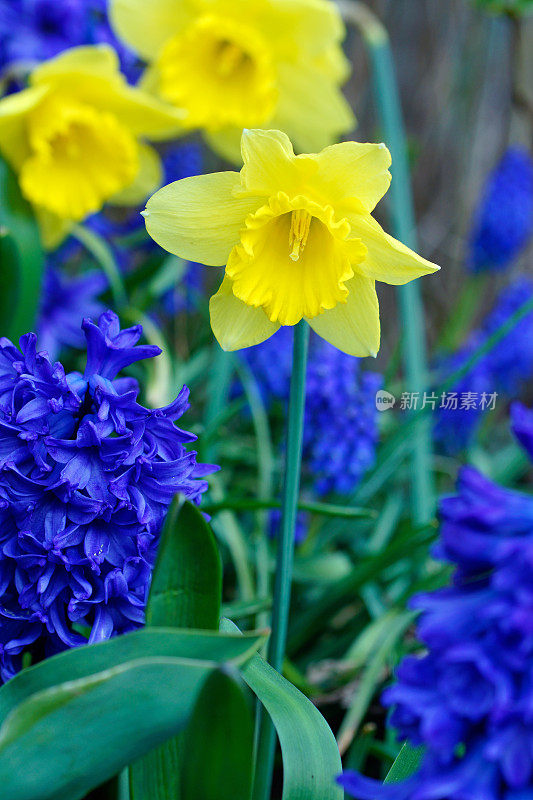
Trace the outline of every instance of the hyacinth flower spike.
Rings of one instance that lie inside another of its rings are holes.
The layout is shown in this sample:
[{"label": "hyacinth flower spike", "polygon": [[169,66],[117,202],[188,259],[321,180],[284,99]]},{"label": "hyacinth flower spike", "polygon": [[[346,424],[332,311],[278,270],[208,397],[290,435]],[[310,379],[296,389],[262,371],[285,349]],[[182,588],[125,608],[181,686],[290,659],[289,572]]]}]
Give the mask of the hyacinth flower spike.
[{"label": "hyacinth flower spike", "polygon": [[159,190],[149,201],[144,213],[148,232],[156,242],[173,254],[211,266],[225,266],[225,275],[219,290],[210,303],[211,327],[222,348],[231,351],[264,342],[282,326],[294,326],[304,318],[318,335],[351,356],[376,356],[380,342],[379,311],[375,280],[399,285],[440,269],[385,233],[370,213],[390,186],[390,155],[385,145],[350,142],[329,146],[317,154],[295,155],[289,138],[280,131],[244,130],[241,145],[244,165],[241,172],[225,172],[182,179]]}]

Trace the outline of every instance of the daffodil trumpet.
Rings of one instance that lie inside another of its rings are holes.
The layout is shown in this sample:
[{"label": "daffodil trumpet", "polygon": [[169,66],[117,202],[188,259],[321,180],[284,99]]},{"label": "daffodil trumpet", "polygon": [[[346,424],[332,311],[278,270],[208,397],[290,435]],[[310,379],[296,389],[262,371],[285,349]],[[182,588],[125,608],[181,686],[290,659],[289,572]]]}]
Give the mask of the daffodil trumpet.
[{"label": "daffodil trumpet", "polygon": [[139,205],[162,184],[162,169],[158,153],[143,140],[171,139],[181,128],[182,113],[139,89],[128,85],[119,70],[118,58],[111,47],[103,45],[73,48],[38,66],[31,74],[28,88],[0,100],[0,152],[17,173],[22,194],[32,203],[39,221],[45,246],[54,249],[75,225],[102,208],[106,202],[124,205]]},{"label": "daffodil trumpet", "polygon": [[281,131],[244,130],[241,145],[244,165],[240,172],[225,172],[187,178],[162,188],[148,202],[144,215],[148,232],[156,242],[175,255],[212,266],[226,266],[220,289],[210,300],[211,327],[222,348],[230,351],[258,344],[276,332],[280,326],[293,326],[304,318],[318,335],[339,349],[354,356],[376,356],[380,343],[380,323],[375,281],[400,285],[440,269],[384,232],[371,213],[390,185],[390,156],[385,145],[348,142],[329,146],[317,154],[295,155],[289,138]]}]

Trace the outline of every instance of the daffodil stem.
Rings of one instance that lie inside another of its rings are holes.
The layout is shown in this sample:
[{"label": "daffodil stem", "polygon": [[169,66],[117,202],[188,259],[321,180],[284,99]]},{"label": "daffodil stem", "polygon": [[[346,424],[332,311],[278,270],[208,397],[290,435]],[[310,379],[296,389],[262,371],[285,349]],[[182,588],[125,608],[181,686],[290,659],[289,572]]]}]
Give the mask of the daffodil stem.
[{"label": "daffodil stem", "polygon": [[[294,551],[294,534],[299,496],[305,401],[305,391],[309,327],[303,320],[294,329],[292,369],[290,391],[285,474],[283,491],[281,524],[278,538],[272,619],[271,626],[272,630],[268,651],[268,661],[278,671],[282,670],[285,653],[290,606]],[[271,720],[263,709],[259,719],[259,727],[256,769],[254,784],[254,800],[268,800],[271,792],[275,750],[275,733]]]},{"label": "daffodil stem", "polygon": [[[393,232],[396,237],[413,249],[417,248],[416,228],[408,158],[407,144],[393,60],[387,31],[377,17],[363,3],[340,0],[339,5],[345,21],[358,27],[367,46],[372,65],[374,91],[376,103],[385,141],[391,152],[393,178],[389,195]],[[421,397],[428,386],[427,358],[426,354],[424,314],[418,281],[412,281],[398,289],[402,327],[402,350],[406,385],[405,390],[409,392],[419,392]],[[435,494],[432,474],[432,450],[430,421],[426,419],[416,423],[412,453],[412,487],[411,498],[413,521],[418,524],[424,524],[433,518],[435,507]]]}]

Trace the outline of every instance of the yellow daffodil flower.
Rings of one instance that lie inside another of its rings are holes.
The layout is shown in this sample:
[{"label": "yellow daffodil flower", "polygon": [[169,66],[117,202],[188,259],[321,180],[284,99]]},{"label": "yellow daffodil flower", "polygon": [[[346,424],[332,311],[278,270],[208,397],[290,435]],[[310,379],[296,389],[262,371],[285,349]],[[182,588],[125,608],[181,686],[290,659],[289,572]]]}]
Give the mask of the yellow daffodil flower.
[{"label": "yellow daffodil flower", "polygon": [[328,147],[318,154],[295,156],[288,136],[278,131],[251,130],[242,132],[242,172],[225,172],[186,178],[162,188],[149,200],[144,214],[149,235],[166,250],[183,258],[213,266],[225,266],[225,275],[218,292],[210,300],[211,325],[217,339],[224,350],[235,350],[260,343],[276,332],[280,326],[292,326],[305,318],[314,331],[342,351],[355,356],[377,355],[380,341],[379,312],[375,280],[400,285],[440,269],[385,233],[370,214],[390,185],[390,153],[384,145],[347,142]]},{"label": "yellow daffodil flower", "polygon": [[159,155],[141,140],[142,136],[157,140],[172,137],[181,127],[181,112],[142,91],[129,86],[120,73],[117,56],[109,46],[86,46],[72,49],[37,67],[30,75],[30,87],[0,100],[0,152],[18,174],[22,193],[34,206],[40,223],[45,247],[54,248],[74,225],[101,208],[107,202],[138,205],[162,184],[162,172]]},{"label": "yellow daffodil flower", "polygon": [[229,160],[240,163],[240,136],[244,127],[275,127],[287,131],[300,150],[318,150],[338,139],[340,134],[354,128],[353,115],[339,88],[350,72],[340,44],[345,32],[342,21],[334,3],[329,0],[149,0],[111,0],[110,14],[116,33],[150,64],[142,83],[166,100],[186,110],[185,127],[203,129],[211,146]]}]

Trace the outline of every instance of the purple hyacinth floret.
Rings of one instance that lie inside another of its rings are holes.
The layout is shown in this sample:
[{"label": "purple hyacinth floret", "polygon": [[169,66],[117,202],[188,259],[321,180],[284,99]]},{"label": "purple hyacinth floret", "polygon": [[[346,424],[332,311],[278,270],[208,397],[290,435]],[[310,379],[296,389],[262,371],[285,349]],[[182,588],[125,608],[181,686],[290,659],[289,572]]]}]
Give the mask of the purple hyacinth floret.
[{"label": "purple hyacinth floret", "polygon": [[[452,586],[413,597],[412,606],[421,611],[416,632],[425,649],[422,655],[405,657],[398,669],[395,683],[384,692],[383,703],[394,708],[390,720],[401,738],[426,748],[420,770],[403,783],[384,785],[353,772],[346,772],[339,781],[358,800],[525,800],[533,795],[533,496],[496,485],[469,466],[460,475],[456,494],[440,502],[441,532],[435,554],[455,566]],[[512,410],[513,428],[532,456],[533,412],[517,404]]]},{"label": "purple hyacinth floret", "polygon": [[36,61],[46,60],[71,47],[83,45],[107,43],[114,47],[120,58],[122,70],[131,82],[136,81],[141,72],[138,60],[134,53],[114,36],[107,17],[107,0],[10,0],[0,4],[0,70],[15,64],[29,65]]},{"label": "purple hyacinth floret", "polygon": [[527,244],[533,234],[533,160],[529,152],[523,147],[513,146],[507,150],[489,177],[485,186],[480,204],[474,219],[468,245],[467,266],[473,272],[505,269]]},{"label": "purple hyacinth floret", "polygon": [[22,653],[29,650],[34,660],[88,641],[79,631],[86,630],[91,643],[140,627],[144,620],[144,611],[161,526],[174,495],[179,494],[197,504],[208,486],[204,478],[217,467],[196,463],[196,453],[187,447],[197,438],[174,424],[188,408],[188,390],[184,386],[174,402],[162,409],[149,410],[137,402],[139,387],[134,378],[118,376],[124,367],[159,354],[158,347],[137,344],[143,332],[140,325],[121,331],[117,315],[107,310],[97,324],[85,318],[83,328],[87,344],[86,372],[66,374],[60,362],[53,363],[45,352],[37,352],[35,334],[27,334],[20,339],[20,349],[3,337],[0,341],[0,675],[4,682],[20,670]]}]

